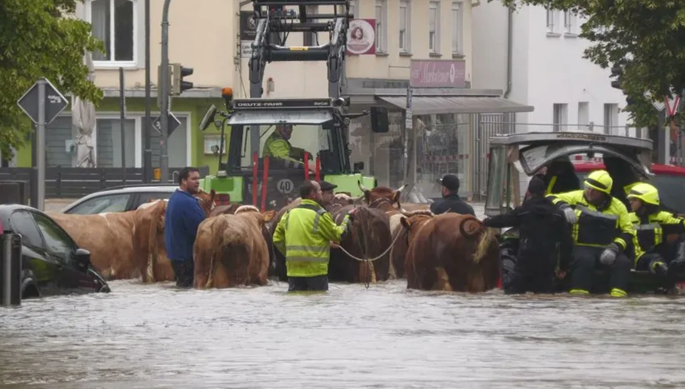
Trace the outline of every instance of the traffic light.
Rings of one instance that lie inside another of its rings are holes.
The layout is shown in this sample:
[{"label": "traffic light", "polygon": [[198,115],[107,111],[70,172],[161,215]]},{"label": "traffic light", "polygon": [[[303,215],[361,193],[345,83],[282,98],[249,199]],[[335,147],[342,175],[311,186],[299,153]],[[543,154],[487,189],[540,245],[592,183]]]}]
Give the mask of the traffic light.
[{"label": "traffic light", "polygon": [[172,85],[172,94],[177,96],[183,93],[185,90],[192,89],[194,85],[192,82],[184,81],[184,78],[193,74],[193,68],[186,68],[177,63],[172,65],[172,76],[173,80]]},{"label": "traffic light", "polygon": [[624,68],[619,65],[615,65],[611,70],[611,78],[616,77],[616,80],[612,81],[611,84],[612,87],[618,89],[622,89],[621,84],[623,76],[623,69]]}]

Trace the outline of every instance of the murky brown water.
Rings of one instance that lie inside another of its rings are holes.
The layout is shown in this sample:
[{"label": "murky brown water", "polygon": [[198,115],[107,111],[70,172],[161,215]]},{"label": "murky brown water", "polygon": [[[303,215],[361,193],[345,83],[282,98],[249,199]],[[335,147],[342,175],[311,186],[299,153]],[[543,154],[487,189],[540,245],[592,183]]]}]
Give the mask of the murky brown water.
[{"label": "murky brown water", "polygon": [[288,295],[284,283],[253,289],[200,291],[175,289],[174,284],[142,285],[136,282],[112,282],[112,294],[59,297],[24,302],[20,309],[0,309],[0,388],[14,388],[424,388],[490,387],[495,388],[603,387],[685,387],[685,298],[649,297],[619,300],[601,298],[543,297],[508,297],[498,292],[481,295],[459,295],[406,291],[403,281],[365,288],[361,285],[332,285],[327,295]]}]

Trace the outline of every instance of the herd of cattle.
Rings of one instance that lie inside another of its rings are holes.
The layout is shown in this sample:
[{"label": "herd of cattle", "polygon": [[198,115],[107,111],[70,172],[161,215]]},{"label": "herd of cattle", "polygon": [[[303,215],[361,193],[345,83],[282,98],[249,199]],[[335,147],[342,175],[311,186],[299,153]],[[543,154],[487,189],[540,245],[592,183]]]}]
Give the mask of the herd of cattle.
[{"label": "herd of cattle", "polygon": [[[340,192],[327,208],[338,224],[352,208],[359,208],[349,230],[338,246],[332,244],[328,278],[333,282],[368,283],[405,278],[409,289],[475,292],[496,288],[500,273],[499,248],[494,230],[486,228],[476,217],[452,213],[433,215],[425,204],[399,204],[402,188],[395,190],[385,187],[366,189],[360,184],[364,196],[356,199]],[[272,237],[277,224],[286,212],[300,204],[299,198],[278,211],[261,212],[253,206],[236,204],[215,206],[213,192],[196,194],[207,218],[198,227],[194,251],[195,272],[193,285],[197,288],[221,288],[254,285],[266,285],[270,276],[282,281],[287,281],[285,257],[272,245]],[[174,281],[174,273],[164,249],[164,220],[167,200],[157,200],[145,204],[134,211],[93,215],[50,214],[52,218],[71,235],[79,246],[90,251],[93,266],[108,280],[141,278],[144,283]]]}]

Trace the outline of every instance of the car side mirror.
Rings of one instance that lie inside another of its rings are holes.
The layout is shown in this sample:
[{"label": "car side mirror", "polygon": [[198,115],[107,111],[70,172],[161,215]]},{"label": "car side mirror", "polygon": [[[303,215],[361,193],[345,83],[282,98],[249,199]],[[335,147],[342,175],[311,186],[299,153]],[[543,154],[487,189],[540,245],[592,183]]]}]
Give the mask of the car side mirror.
[{"label": "car side mirror", "polygon": [[384,107],[375,106],[371,108],[370,112],[371,126],[372,132],[377,133],[389,133],[389,128],[388,109]]},{"label": "car side mirror", "polygon": [[88,250],[81,248],[76,250],[74,257],[78,268],[84,271],[87,271],[91,264],[91,254]]},{"label": "car side mirror", "polygon": [[210,124],[214,122],[215,115],[217,111],[217,109],[215,105],[211,105],[205,113],[200,123],[199,128],[202,131],[206,130],[206,129]]}]

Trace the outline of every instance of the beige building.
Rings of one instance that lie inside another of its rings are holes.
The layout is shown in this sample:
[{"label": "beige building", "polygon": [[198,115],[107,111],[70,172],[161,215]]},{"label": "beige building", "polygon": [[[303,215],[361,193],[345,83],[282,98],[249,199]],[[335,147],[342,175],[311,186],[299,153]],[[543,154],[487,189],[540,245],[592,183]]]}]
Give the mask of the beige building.
[{"label": "beige building", "polygon": [[[533,110],[501,98],[502,90],[477,91],[470,88],[472,69],[471,10],[480,2],[444,0],[351,0],[353,18],[375,20],[375,55],[347,55],[343,92],[351,98],[351,111],[359,111],[380,104],[390,108],[391,130],[386,134],[371,134],[367,117],[353,121],[350,132],[351,160],[366,174],[376,175],[380,184],[395,186],[416,181],[429,196],[434,196],[434,182],[442,173],[453,172],[463,176],[463,193],[482,192],[485,186],[477,184],[484,176],[486,150],[479,140],[486,131],[506,131],[501,122],[515,122],[509,117],[516,112]],[[185,79],[194,83],[194,88],[173,99],[171,109],[182,124],[171,135],[168,143],[171,168],[187,165],[208,166],[215,172],[219,164],[210,147],[218,143],[218,133],[213,126],[204,132],[198,131],[198,123],[208,104],[221,105],[220,92],[222,87],[232,87],[237,98],[248,96],[250,87],[248,68],[250,49],[250,34],[241,34],[241,11],[252,11],[252,3],[238,0],[173,0],[169,12],[169,61],[193,68],[195,73]],[[95,83],[104,89],[106,98],[98,108],[98,118],[93,139],[98,166],[122,167],[121,147],[125,149],[125,166],[142,166],[144,121],[145,47],[144,0],[86,0],[77,10],[77,16],[92,23],[94,35],[105,42],[107,52],[95,56]],[[323,97],[329,95],[325,62],[267,63],[263,84],[265,98],[298,97]],[[51,124],[48,142],[48,166],[75,164],[74,156],[67,145],[74,135],[69,112]],[[161,61],[161,28],[163,0],[151,0],[151,75],[154,119],[159,115],[156,105],[157,68]],[[126,96],[126,141],[121,145],[119,114],[119,68],[124,68]],[[324,44],[328,42],[328,33],[292,33],[285,45],[291,46]],[[413,131],[406,131],[405,111],[410,78],[412,82]],[[159,155],[159,134],[152,129],[153,166],[157,166]],[[310,141],[311,135],[293,134],[293,143]],[[309,13],[331,13],[332,9],[310,7]],[[418,155],[415,165],[409,161],[415,151]]]}]

